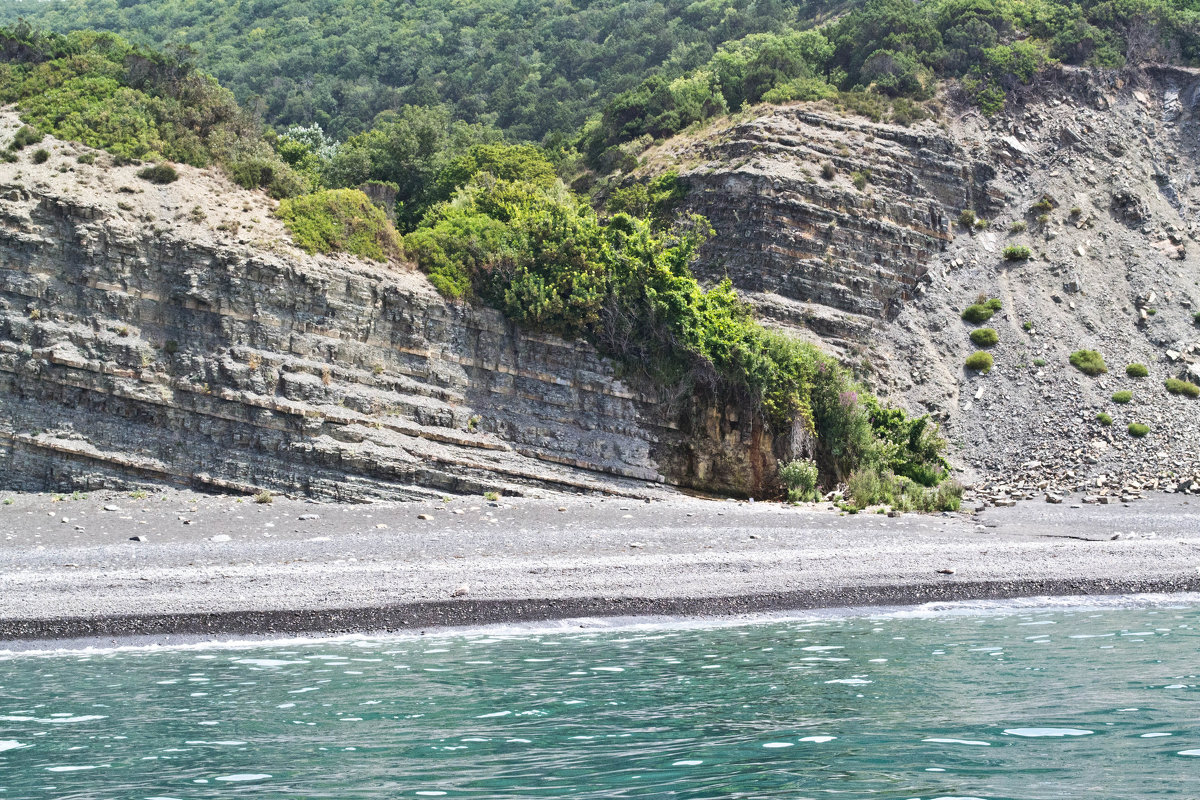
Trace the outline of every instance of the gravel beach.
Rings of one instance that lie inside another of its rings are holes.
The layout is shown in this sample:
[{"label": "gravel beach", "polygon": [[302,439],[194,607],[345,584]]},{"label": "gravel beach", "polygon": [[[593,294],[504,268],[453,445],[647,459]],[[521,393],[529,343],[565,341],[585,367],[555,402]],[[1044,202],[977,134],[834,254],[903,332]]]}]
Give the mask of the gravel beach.
[{"label": "gravel beach", "polygon": [[237,635],[390,630],[603,616],[664,615],[720,616],[817,607],[909,604],[931,601],[1047,595],[1089,595],[1200,590],[1200,504],[1183,495],[1161,495],[1127,505],[1085,506],[1028,502],[975,514],[842,515],[831,509],[678,497],[650,502],[583,496],[547,499],[454,498],[442,503],[332,505],[277,498],[269,505],[238,498],[171,491],[145,494],[12,495],[0,507],[0,639],[9,648],[49,639],[155,636],[159,641]]}]

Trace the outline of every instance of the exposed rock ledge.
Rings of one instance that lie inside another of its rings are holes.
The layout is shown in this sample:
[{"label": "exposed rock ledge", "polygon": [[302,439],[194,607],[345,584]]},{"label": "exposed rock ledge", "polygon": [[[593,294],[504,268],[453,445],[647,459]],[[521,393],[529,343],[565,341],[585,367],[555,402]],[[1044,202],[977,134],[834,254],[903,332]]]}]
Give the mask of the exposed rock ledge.
[{"label": "exposed rock ledge", "polygon": [[[769,446],[749,416],[696,398],[673,406],[646,384],[617,377],[616,367],[585,343],[518,331],[494,311],[445,302],[409,264],[371,265],[354,259],[310,257],[292,247],[263,196],[236,189],[210,172],[183,168],[178,183],[155,187],[99,153],[93,166],[76,162],[86,148],[46,139],[50,161],[35,167],[26,155],[0,168],[0,484],[20,489],[94,488],[150,480],[242,491],[265,489],[344,499],[409,498],[492,490],[516,494],[537,489],[644,494],[670,484],[738,494],[755,493],[771,465]],[[20,123],[11,112],[0,116],[0,135],[7,137]]]}]

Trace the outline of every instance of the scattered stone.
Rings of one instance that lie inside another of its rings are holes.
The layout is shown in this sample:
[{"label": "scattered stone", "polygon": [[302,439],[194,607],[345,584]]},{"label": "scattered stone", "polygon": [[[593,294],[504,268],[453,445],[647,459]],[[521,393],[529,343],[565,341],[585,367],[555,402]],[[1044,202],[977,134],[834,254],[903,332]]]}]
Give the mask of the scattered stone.
[{"label": "scattered stone", "polygon": [[956,570],[952,568],[945,568],[937,570],[937,574],[951,575],[955,574]]},{"label": "scattered stone", "polygon": [[147,542],[149,541],[147,537],[142,535],[136,535],[129,538],[130,541],[139,542]]},{"label": "scattered stone", "polygon": [[418,520],[427,521],[432,520],[433,516],[429,514],[418,514]]},{"label": "scattered stone", "polygon": [[111,504],[103,506],[103,510],[109,512],[118,512],[122,510],[119,506]]},{"label": "scattered stone", "polygon": [[303,521],[308,521],[315,520],[319,519],[319,515],[312,513],[308,513],[299,515],[298,520]]},{"label": "scattered stone", "polygon": [[452,590],[450,594],[451,597],[460,597],[468,595],[470,590],[468,584],[463,584]]},{"label": "scattered stone", "polygon": [[231,536],[224,534],[219,534],[210,538],[210,541],[215,542],[227,542],[231,540]]},{"label": "scattered stone", "polygon": [[1052,504],[1061,504],[1063,501],[1062,497],[1051,493],[1046,493],[1045,498],[1046,502]]}]

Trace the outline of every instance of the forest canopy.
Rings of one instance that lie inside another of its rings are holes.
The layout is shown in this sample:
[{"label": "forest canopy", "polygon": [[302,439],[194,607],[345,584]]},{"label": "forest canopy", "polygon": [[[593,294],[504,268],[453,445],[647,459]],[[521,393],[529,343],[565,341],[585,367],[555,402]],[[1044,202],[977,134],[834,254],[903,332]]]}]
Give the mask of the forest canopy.
[{"label": "forest canopy", "polygon": [[885,97],[921,98],[936,78],[964,78],[986,108],[996,109],[1007,90],[1049,59],[1078,65],[1119,66],[1127,60],[1196,62],[1200,55],[1199,0],[956,0],[836,2],[769,0],[596,0],[587,3],[544,0],[416,0],[404,3],[333,0],[8,0],[0,10],[0,23],[24,16],[36,25],[60,32],[85,28],[115,32],[134,42],[171,51],[232,89],[240,101],[275,127],[316,125],[337,141],[371,129],[380,113],[412,106],[445,106],[456,120],[498,128],[515,141],[541,141],[547,134],[570,135],[603,111],[599,142],[606,145],[638,135],[662,136],[694,121],[759,100],[814,99],[871,87]]}]

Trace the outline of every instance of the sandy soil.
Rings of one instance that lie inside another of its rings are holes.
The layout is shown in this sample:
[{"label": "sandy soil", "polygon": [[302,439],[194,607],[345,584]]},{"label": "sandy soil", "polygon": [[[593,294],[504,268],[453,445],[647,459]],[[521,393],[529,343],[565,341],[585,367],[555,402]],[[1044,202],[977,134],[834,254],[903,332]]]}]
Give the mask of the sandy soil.
[{"label": "sandy soil", "polygon": [[1056,506],[1033,502],[977,515],[840,515],[835,511],[772,504],[679,499],[646,503],[597,496],[552,500],[457,498],[441,504],[328,505],[280,498],[267,506],[245,499],[168,491],[139,496],[94,493],[89,496],[15,495],[0,504],[0,639],[7,641],[82,637],[275,634],[291,632],[379,630],[594,616],[658,614],[723,615],[776,610],[999,597],[1200,590],[1200,504],[1180,495],[1163,495],[1126,506]]}]

